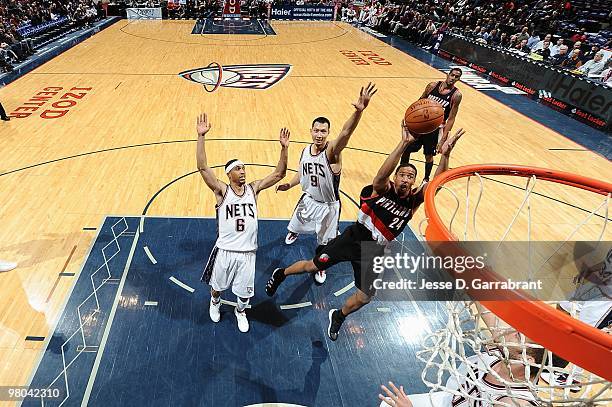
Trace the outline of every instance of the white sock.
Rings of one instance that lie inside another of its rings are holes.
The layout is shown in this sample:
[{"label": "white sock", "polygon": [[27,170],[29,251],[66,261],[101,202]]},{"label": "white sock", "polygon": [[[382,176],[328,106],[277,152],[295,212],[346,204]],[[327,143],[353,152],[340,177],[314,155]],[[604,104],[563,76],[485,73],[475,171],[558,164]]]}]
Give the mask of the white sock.
[{"label": "white sock", "polygon": [[247,299],[247,300],[243,302],[239,296],[237,299],[237,306],[238,312],[243,312],[246,308],[249,303],[250,299]]}]

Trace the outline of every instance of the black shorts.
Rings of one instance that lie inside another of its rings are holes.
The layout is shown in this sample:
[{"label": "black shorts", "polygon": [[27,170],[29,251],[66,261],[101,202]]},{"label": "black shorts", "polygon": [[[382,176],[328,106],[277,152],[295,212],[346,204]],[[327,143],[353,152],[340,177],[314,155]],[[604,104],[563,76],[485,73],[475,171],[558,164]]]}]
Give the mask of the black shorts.
[{"label": "black shorts", "polygon": [[425,155],[436,155],[437,153],[436,149],[438,141],[439,131],[440,130],[436,130],[435,132],[424,134],[419,137],[411,144],[407,147],[405,151],[414,152],[418,152],[422,148]]},{"label": "black shorts", "polygon": [[354,274],[355,286],[370,297],[376,293],[372,283],[380,276],[373,272],[373,258],[384,254],[384,246],[379,245],[371,238],[371,233],[366,227],[359,223],[355,223],[343,231],[343,233],[330,241],[327,245],[321,245],[317,247],[313,261],[317,268],[321,270],[329,268],[339,263],[343,262],[350,261],[353,269]]}]

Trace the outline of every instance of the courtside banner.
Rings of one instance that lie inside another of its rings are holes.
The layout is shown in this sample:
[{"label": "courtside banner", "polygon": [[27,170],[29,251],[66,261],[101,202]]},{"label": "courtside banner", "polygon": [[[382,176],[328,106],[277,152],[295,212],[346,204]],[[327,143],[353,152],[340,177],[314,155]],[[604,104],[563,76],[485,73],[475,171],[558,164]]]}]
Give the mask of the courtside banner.
[{"label": "courtside banner", "polygon": [[489,75],[517,88],[527,93],[534,98],[549,99],[564,111],[570,114],[577,119],[600,129],[610,129],[612,125],[612,90],[600,84],[556,67],[552,67],[540,61],[534,61],[526,57],[501,49],[477,43],[467,38],[454,35],[445,35],[442,41],[439,54],[460,64],[469,66],[485,75]]},{"label": "courtside banner", "polygon": [[127,14],[127,18],[130,20],[162,20],[162,8],[127,8],[126,10]]},{"label": "courtside banner", "polygon": [[287,20],[332,20],[334,15],[334,6],[323,6],[305,5],[303,6],[273,6],[271,10],[270,16],[272,19]]}]

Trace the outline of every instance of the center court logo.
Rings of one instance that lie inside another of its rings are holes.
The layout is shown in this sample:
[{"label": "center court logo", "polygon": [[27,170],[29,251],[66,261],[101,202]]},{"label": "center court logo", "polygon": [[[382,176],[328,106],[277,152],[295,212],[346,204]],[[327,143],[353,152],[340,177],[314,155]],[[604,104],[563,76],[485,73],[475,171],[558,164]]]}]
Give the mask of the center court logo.
[{"label": "center court logo", "polygon": [[291,69],[291,65],[285,64],[263,64],[241,65],[229,65],[223,66],[215,62],[211,62],[207,67],[194,69],[179,73],[180,76],[186,79],[203,85],[207,92],[213,92],[220,87],[224,87],[262,90],[267,89],[279,82],[287,76]]}]

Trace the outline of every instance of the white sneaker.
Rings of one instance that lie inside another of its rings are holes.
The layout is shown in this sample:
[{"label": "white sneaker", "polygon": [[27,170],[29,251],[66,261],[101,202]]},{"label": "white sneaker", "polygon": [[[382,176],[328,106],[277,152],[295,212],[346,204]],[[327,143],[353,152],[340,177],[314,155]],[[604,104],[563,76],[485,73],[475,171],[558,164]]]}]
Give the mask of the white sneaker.
[{"label": "white sneaker", "polygon": [[10,262],[2,260],[0,260],[0,272],[4,272],[12,270],[16,268],[17,267],[17,263]]},{"label": "white sneaker", "polygon": [[326,280],[326,271],[324,270],[319,270],[314,274],[314,278],[317,283],[319,284],[323,284]]},{"label": "white sneaker", "polygon": [[292,232],[288,232],[287,236],[286,234],[285,243],[288,245],[290,245],[294,243],[297,239],[299,235],[299,234]]},{"label": "white sneaker", "polygon": [[239,312],[237,308],[235,308],[235,313],[239,330],[244,333],[248,332],[249,328],[249,323],[246,314],[246,312]]},{"label": "white sneaker", "polygon": [[216,323],[220,321],[220,316],[221,318],[220,311],[221,302],[220,297],[218,302],[216,303],[214,302],[212,297],[211,296],[209,311],[209,315],[212,321]]}]

